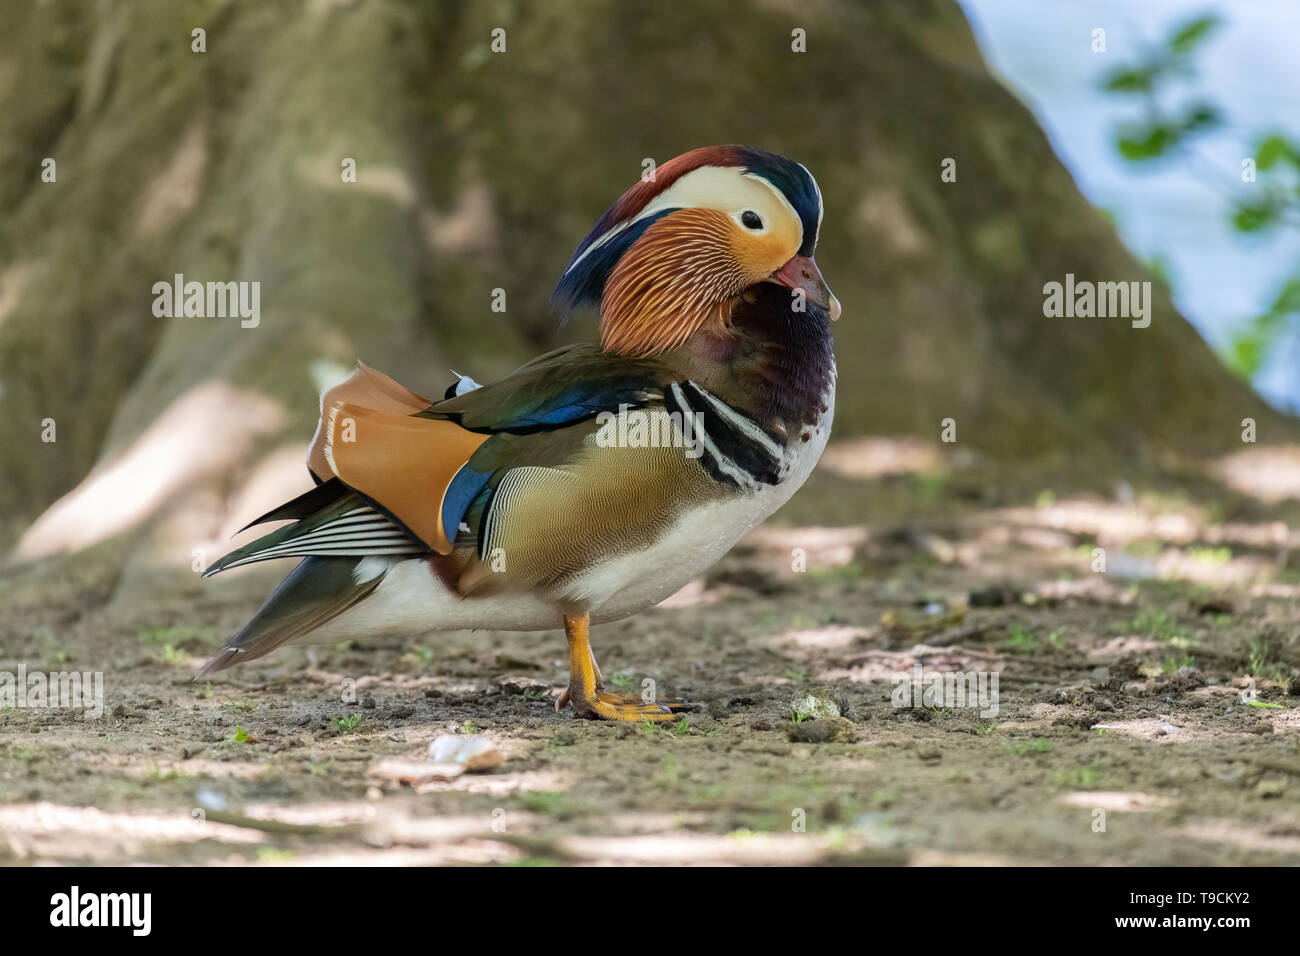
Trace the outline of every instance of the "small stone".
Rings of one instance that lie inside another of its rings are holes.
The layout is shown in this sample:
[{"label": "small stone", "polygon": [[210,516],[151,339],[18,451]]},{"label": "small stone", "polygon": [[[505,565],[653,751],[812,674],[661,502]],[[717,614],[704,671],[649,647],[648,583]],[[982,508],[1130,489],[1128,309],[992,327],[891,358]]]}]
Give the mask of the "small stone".
[{"label": "small stone", "polygon": [[812,691],[802,691],[795,694],[791,702],[791,712],[795,715],[806,719],[839,718],[843,716],[844,709],[836,695],[825,688]]},{"label": "small stone", "polygon": [[836,716],[802,721],[788,725],[787,736],[792,742],[811,743],[852,742],[856,737],[856,728],[852,722],[842,717]]},{"label": "small stone", "polygon": [[496,678],[495,684],[506,694],[513,695],[524,695],[531,691],[540,696],[549,696],[551,691],[550,685],[542,681],[526,676],[507,675]]},{"label": "small stone", "polygon": [[491,740],[482,736],[442,735],[431,742],[428,749],[431,757],[437,764],[461,764],[466,771],[473,772],[492,768],[501,764],[505,758]]},{"label": "small stone", "polygon": [[1265,777],[1259,781],[1255,788],[1256,795],[1262,798],[1273,798],[1281,796],[1287,788],[1287,778],[1283,775]]},{"label": "small stone", "polygon": [[692,713],[685,715],[690,729],[701,733],[708,733],[712,731],[720,729],[722,725],[717,719],[707,714]]}]

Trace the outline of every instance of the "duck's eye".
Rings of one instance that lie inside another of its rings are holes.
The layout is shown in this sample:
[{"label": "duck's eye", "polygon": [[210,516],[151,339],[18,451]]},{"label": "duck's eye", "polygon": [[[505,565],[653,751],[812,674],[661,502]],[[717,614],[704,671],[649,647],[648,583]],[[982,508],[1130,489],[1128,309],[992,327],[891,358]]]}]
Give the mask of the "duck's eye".
[{"label": "duck's eye", "polygon": [[763,228],[763,222],[760,216],[752,210],[745,210],[740,217],[740,221],[743,226],[752,230],[757,230]]}]

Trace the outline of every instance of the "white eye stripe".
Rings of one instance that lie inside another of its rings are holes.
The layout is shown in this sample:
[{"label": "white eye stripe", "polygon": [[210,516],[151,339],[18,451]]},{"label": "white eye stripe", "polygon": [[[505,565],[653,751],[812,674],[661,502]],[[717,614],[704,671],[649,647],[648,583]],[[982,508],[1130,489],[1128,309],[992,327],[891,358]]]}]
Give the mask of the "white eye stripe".
[{"label": "white eye stripe", "polygon": [[565,275],[574,268],[590,254],[610,241],[629,228],[646,218],[668,209],[693,207],[697,204],[680,195],[688,180],[697,179],[697,174],[705,170],[724,170],[728,167],[702,166],[683,176],[656,197],[637,214],[616,224],[595,240],[591,244],[566,270]]},{"label": "white eye stripe", "polygon": [[807,167],[802,164],[798,164],[808,176],[814,187],[816,193],[818,204],[818,236],[819,238],[824,212],[824,206],[822,194],[818,183]]},{"label": "white eye stripe", "polygon": [[706,165],[697,168],[681,176],[636,214],[615,224],[589,244],[565,269],[566,276],[589,256],[644,219],[669,209],[686,208],[714,209],[726,212],[734,221],[747,210],[766,209],[766,213],[760,213],[765,231],[773,226],[775,211],[744,188],[743,180],[752,180],[762,184],[799,225],[802,244],[802,222],[793,206],[779,188],[760,175],[741,171],[739,167]]}]

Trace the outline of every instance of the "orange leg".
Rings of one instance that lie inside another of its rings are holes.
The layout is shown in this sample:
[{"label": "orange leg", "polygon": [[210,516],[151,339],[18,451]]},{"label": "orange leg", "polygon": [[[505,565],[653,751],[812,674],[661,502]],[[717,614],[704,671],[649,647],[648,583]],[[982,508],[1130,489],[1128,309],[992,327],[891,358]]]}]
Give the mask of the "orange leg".
[{"label": "orange leg", "polygon": [[655,700],[647,702],[638,696],[609,693],[603,690],[601,675],[589,643],[589,617],[585,614],[579,617],[564,616],[565,630],[569,648],[571,673],[569,685],[557,702],[557,710],[571,702],[576,716],[588,718],[633,721],[667,721],[675,719],[675,712],[685,709],[685,702],[678,700]]}]

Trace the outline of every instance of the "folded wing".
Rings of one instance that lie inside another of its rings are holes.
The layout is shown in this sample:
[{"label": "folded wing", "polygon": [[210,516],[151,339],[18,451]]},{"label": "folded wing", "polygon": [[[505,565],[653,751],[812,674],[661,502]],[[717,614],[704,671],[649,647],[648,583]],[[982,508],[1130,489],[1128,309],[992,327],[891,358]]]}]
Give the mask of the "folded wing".
[{"label": "folded wing", "polygon": [[318,487],[253,521],[298,520],[218,560],[204,575],[258,561],[292,556],[349,556],[451,553],[467,511],[476,517],[497,479],[518,463],[519,437],[559,429],[621,405],[637,406],[661,395],[656,364],[609,357],[590,346],[573,346],[540,357],[503,380],[435,403],[362,363],[350,378],[322,394],[320,419],[306,460]]}]

